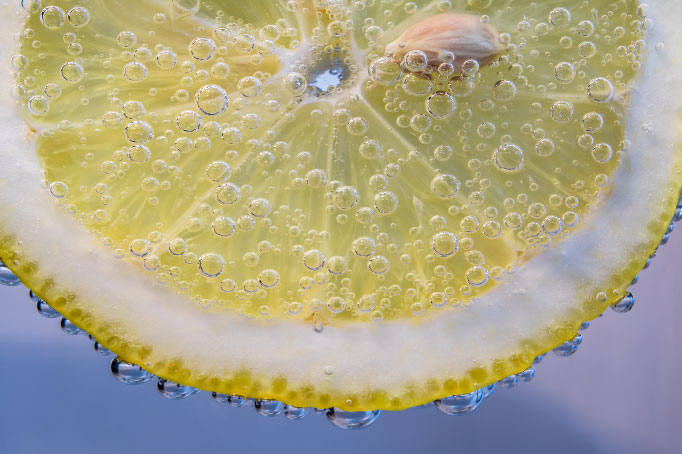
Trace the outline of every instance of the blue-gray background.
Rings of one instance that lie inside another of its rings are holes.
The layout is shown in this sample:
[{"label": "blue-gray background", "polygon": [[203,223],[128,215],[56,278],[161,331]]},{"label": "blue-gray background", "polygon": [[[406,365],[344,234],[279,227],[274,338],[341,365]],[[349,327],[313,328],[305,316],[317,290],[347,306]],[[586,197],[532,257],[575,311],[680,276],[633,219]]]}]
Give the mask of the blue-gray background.
[{"label": "blue-gray background", "polygon": [[676,232],[632,290],[637,299],[633,312],[623,315],[609,311],[583,333],[584,341],[577,353],[568,359],[550,355],[538,366],[535,379],[510,390],[498,389],[474,414],[463,416],[448,416],[431,407],[384,414],[368,429],[354,432],[335,429],[323,416],[311,414],[301,421],[291,421],[282,416],[267,419],[250,408],[235,408],[214,402],[208,393],[200,393],[180,402],[163,399],[151,382],[138,386],[126,386],[114,381],[107,368],[111,358],[96,354],[85,336],[69,336],[60,331],[58,320],[39,317],[24,288],[0,288],[0,454],[46,453],[304,453],[313,452],[336,453],[431,453],[682,453],[682,393],[679,384],[682,373],[682,333],[678,327],[682,321],[678,257],[682,252],[682,233]]}]

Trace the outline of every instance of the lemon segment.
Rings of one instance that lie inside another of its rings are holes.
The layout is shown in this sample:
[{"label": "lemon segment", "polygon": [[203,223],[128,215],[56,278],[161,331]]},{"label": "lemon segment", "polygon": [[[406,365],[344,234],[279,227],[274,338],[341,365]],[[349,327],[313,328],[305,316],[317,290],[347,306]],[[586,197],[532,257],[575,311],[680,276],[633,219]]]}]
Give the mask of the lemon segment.
[{"label": "lemon segment", "polygon": [[[279,399],[291,405],[359,409],[402,409],[447,395],[466,393],[526,368],[535,357],[572,337],[582,324],[622,297],[669,224],[680,191],[679,103],[665,90],[682,79],[679,32],[670,19],[674,3],[602,2],[567,6],[562,2],[393,2],[366,1],[350,6],[340,1],[316,0],[309,2],[262,2],[262,8],[205,1],[141,2],[132,18],[123,2],[25,2],[2,11],[7,30],[18,32],[18,41],[1,49],[11,69],[1,75],[11,94],[3,94],[4,166],[0,173],[0,256],[38,295],[116,354],[166,379],[220,393]],[[406,29],[440,14],[474,14],[498,31],[502,51],[490,62],[449,65],[447,51],[436,67],[410,51],[399,61],[384,51]]]}]

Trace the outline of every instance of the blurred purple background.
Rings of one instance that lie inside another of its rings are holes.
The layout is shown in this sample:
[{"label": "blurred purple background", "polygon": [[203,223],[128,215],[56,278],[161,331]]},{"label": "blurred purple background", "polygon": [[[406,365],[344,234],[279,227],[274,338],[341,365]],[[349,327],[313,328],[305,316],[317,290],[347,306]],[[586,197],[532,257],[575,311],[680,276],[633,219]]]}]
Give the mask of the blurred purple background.
[{"label": "blurred purple background", "polygon": [[471,415],[449,417],[433,407],[395,413],[384,412],[375,424],[361,431],[343,431],[334,427],[322,415],[310,414],[301,421],[291,421],[282,416],[267,418],[256,413],[252,407],[235,408],[214,402],[208,393],[199,393],[183,401],[170,401],[158,394],[152,381],[138,386],[121,385],[111,376],[108,365],[112,357],[96,354],[86,336],[68,336],[61,331],[58,320],[40,318],[24,287],[0,288],[0,454],[46,453],[136,453],[140,452],[189,453],[233,452],[246,453],[288,452],[363,453],[463,452],[470,453],[510,452],[517,453],[682,453],[682,392],[678,384],[682,369],[682,341],[678,257],[682,251],[682,233],[674,233],[668,245],[660,249],[650,268],[641,273],[639,283],[631,288],[637,301],[633,310],[625,315],[609,311],[583,332],[584,342],[573,357],[561,358],[551,354],[536,368],[536,379],[512,389],[498,389]]}]

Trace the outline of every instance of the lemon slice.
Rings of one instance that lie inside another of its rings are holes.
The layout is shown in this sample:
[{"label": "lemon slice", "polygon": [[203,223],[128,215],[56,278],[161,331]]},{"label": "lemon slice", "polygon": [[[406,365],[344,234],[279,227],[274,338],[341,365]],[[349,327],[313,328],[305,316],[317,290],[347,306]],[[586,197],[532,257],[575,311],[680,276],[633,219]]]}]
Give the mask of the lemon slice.
[{"label": "lemon slice", "polygon": [[446,396],[467,393],[527,368],[535,357],[574,337],[580,325],[620,300],[666,230],[680,193],[679,101],[673,89],[682,82],[682,32],[674,21],[682,12],[680,2],[483,0],[449,1],[310,0],[231,2],[189,0],[91,1],[25,0],[1,8],[6,36],[1,77],[0,257],[35,293],[110,350],[162,378],[209,391],[278,400],[297,406],[334,407],[347,410],[402,409]]}]

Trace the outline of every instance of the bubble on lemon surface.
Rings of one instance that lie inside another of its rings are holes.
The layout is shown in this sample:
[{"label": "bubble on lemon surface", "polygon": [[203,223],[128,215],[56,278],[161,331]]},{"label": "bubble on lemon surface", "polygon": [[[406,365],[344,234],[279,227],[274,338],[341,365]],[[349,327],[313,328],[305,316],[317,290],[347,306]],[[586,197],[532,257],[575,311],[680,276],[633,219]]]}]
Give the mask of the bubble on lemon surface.
[{"label": "bubble on lemon surface", "polygon": [[195,97],[197,105],[201,112],[207,115],[218,115],[222,113],[227,109],[229,100],[227,94],[223,88],[214,84],[201,87],[197,92]]},{"label": "bubble on lemon surface", "polygon": [[84,74],[83,68],[76,62],[67,62],[61,66],[60,71],[62,77],[65,81],[70,82],[78,82],[83,78]]},{"label": "bubble on lemon surface", "polygon": [[604,103],[609,101],[613,98],[615,91],[614,87],[611,81],[607,79],[602,77],[598,77],[590,81],[587,87],[587,92],[590,99],[598,103]]},{"label": "bubble on lemon surface", "polygon": [[512,144],[504,144],[496,149],[493,155],[493,160],[497,168],[503,171],[512,172],[520,170],[522,168],[524,161],[524,154],[522,149],[518,145]]},{"label": "bubble on lemon surface", "polygon": [[212,253],[206,253],[199,258],[198,266],[202,274],[207,277],[216,277],[220,275],[224,269],[225,263],[224,259],[218,254]]}]

